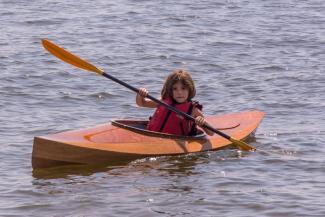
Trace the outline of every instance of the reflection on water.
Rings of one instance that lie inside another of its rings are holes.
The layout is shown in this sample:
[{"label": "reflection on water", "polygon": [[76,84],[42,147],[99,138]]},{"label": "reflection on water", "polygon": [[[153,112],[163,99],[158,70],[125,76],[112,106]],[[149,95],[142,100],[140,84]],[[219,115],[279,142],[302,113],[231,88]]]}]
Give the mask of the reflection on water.
[{"label": "reflection on water", "polygon": [[195,173],[195,165],[200,164],[208,163],[211,161],[221,161],[245,157],[249,152],[243,152],[239,150],[231,148],[227,148],[216,152],[217,151],[212,151],[182,155],[171,156],[151,157],[129,161],[125,161],[115,162],[114,164],[76,165],[68,165],[49,168],[34,169],[32,172],[33,177],[37,179],[49,179],[66,178],[69,176],[89,176],[98,172],[104,172],[111,175],[123,175],[123,173],[138,171],[147,172],[152,170],[153,171],[170,176],[176,175],[179,176],[187,176]]},{"label": "reflection on water", "polygon": [[50,168],[34,169],[32,172],[33,177],[37,179],[50,179],[65,178],[71,175],[80,176],[88,176],[94,174],[92,173],[100,172],[104,172],[111,169],[106,165],[65,165],[67,166],[62,166]]}]

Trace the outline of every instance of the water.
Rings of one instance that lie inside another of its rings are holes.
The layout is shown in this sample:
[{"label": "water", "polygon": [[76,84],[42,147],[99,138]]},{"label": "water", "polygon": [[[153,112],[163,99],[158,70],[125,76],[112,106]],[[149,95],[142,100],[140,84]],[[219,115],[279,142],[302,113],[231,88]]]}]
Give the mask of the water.
[{"label": "water", "polygon": [[[10,1],[0,0],[0,64],[1,68],[0,101],[0,144],[0,216],[277,216],[325,216],[325,179],[324,175],[325,109],[325,50],[325,3],[321,1],[275,1],[239,1],[235,0],[223,1],[142,1],[120,0],[110,2],[97,0],[91,1]],[[146,87],[153,95],[158,96],[165,77],[173,69],[184,68],[192,73],[198,90],[197,99],[204,104],[204,114],[218,114],[255,109],[263,110],[267,114],[254,139],[248,142],[262,150],[254,153],[242,153],[232,149],[185,156],[142,159],[117,166],[105,165],[99,168],[85,166],[48,170],[38,174],[33,173],[31,166],[32,137],[105,123],[114,118],[148,117],[153,111],[149,109],[140,109],[135,106],[133,93],[121,86],[94,74],[74,68],[56,59],[45,51],[40,44],[41,38],[48,38],[102,68],[116,77],[137,87]]]}]

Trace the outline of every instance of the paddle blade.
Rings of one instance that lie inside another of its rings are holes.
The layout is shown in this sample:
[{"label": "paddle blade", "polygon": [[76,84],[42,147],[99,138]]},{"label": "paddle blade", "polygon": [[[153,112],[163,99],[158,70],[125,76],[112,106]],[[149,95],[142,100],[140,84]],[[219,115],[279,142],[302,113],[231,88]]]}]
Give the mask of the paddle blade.
[{"label": "paddle blade", "polygon": [[65,62],[75,66],[82,69],[89,71],[95,72],[98,74],[102,75],[104,72],[104,71],[100,69],[86,61],[71,53],[62,48],[50,41],[46,39],[44,39],[43,38],[42,43],[45,49],[58,58],[64,61]]},{"label": "paddle blade", "polygon": [[248,151],[255,151],[256,149],[255,147],[251,146],[248,144],[242,141],[234,139],[235,138],[231,137],[230,138],[229,140],[241,150]]}]

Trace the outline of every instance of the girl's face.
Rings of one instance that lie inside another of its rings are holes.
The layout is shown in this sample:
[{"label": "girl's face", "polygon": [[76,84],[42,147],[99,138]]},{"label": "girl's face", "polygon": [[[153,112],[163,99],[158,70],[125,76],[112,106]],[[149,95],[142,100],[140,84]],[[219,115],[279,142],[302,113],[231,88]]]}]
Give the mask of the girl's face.
[{"label": "girl's face", "polygon": [[172,89],[173,99],[178,103],[183,103],[187,101],[188,99],[189,93],[189,89],[187,87],[182,84],[183,83],[179,81],[173,85]]}]

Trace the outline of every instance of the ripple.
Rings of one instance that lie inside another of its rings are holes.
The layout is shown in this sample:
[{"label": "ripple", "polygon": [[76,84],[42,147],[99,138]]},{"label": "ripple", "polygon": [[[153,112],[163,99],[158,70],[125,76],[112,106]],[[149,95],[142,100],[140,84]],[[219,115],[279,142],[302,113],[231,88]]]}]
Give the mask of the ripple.
[{"label": "ripple", "polygon": [[[178,216],[215,216],[216,211],[223,216],[324,216],[325,211],[323,207],[324,195],[324,109],[324,29],[320,28],[325,20],[324,10],[325,4],[321,1],[204,1],[139,1],[64,1],[21,1],[2,1],[0,11],[2,28],[0,38],[0,59],[1,73],[0,98],[1,148],[0,215],[33,216],[92,216],[147,216],[157,215]],[[152,110],[135,107],[134,93],[117,84],[70,66],[55,58],[44,50],[40,43],[40,38],[49,38],[72,52],[77,54],[122,80],[137,87],[146,86],[154,95],[159,96],[164,79],[169,72],[177,68],[185,68],[191,72],[197,88],[197,100],[204,103],[205,114],[217,114],[254,109],[263,110],[266,115],[254,138],[247,141],[260,150],[253,153],[240,152],[233,148],[196,154],[141,159],[116,165],[81,166],[32,171],[31,162],[33,136],[50,134],[72,129],[84,128],[107,122],[111,119],[125,117],[148,117]]]}]

